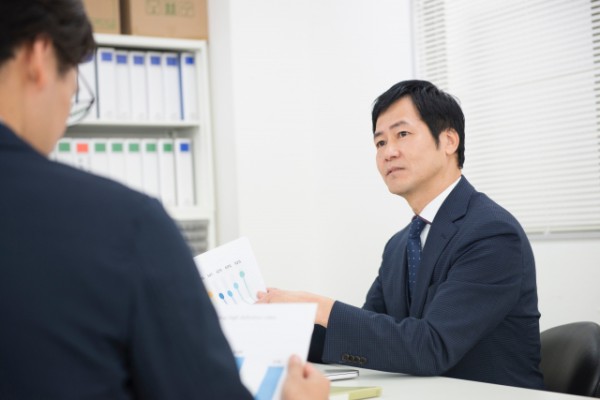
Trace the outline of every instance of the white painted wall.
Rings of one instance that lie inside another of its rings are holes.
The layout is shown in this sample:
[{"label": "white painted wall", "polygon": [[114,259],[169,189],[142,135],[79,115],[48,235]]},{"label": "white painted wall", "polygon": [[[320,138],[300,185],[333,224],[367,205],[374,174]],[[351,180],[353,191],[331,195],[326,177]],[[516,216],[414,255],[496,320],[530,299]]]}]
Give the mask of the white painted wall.
[{"label": "white painted wall", "polygon": [[[376,273],[384,245],[390,236],[409,221],[411,213],[403,200],[388,193],[375,167],[370,121],[370,106],[375,97],[397,81],[413,77],[409,0],[209,0],[213,127],[215,139],[218,221],[218,242],[223,243],[245,234],[250,240],[268,285],[317,292],[360,306]],[[571,241],[542,241],[533,243],[537,264],[542,329],[576,320],[600,320],[600,291],[595,288],[600,279],[600,239]]]},{"label": "white painted wall", "polygon": [[[308,1],[276,0],[214,0],[210,2],[213,109],[216,152],[220,243],[245,234],[250,240],[268,285],[317,292],[360,305],[378,269],[383,247],[388,238],[411,217],[403,200],[390,195],[376,171],[370,121],[371,102],[395,82],[412,77],[409,1],[392,0],[316,0]],[[237,227],[231,216],[238,218]],[[237,206],[230,201],[237,197]]]},{"label": "white painted wall", "polygon": [[591,239],[567,240],[533,240],[532,245],[536,259],[539,305],[542,316],[540,322],[542,330],[565,323],[588,320],[600,323],[600,238]]}]

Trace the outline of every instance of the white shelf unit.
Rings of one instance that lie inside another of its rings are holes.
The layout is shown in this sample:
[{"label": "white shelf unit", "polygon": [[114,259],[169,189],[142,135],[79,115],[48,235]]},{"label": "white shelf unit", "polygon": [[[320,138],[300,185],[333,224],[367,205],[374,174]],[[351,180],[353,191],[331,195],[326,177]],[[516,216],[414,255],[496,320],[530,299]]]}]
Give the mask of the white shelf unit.
[{"label": "white shelf unit", "polygon": [[[210,118],[207,45],[206,41],[196,40],[133,36],[126,35],[94,34],[99,47],[112,47],[118,49],[147,51],[188,52],[195,54],[196,64],[199,121],[137,121],[97,120],[83,121],[67,130],[66,137],[78,138],[95,137],[174,137],[192,138],[192,152],[194,164],[194,185],[195,205],[191,207],[165,207],[172,218],[181,225],[197,222],[205,222],[207,226],[206,235],[206,250],[215,247],[215,203],[211,123]],[[183,231],[188,240],[188,232]]]}]

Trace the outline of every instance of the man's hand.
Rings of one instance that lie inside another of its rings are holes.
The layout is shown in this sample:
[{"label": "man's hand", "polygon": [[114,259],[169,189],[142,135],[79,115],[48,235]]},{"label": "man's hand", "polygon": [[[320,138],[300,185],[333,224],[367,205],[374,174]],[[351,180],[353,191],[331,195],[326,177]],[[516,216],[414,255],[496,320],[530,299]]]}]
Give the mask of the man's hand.
[{"label": "man's hand", "polygon": [[329,396],[329,392],[330,382],[321,372],[314,368],[311,364],[307,363],[303,366],[299,357],[294,355],[289,358],[287,376],[284,382],[282,390],[282,400],[327,400]]},{"label": "man's hand", "polygon": [[272,288],[268,288],[266,292],[259,291],[257,294],[258,299],[257,303],[317,303],[317,311],[314,323],[327,327],[327,325],[332,308],[335,301],[329,298],[305,292],[295,291],[288,291]]}]

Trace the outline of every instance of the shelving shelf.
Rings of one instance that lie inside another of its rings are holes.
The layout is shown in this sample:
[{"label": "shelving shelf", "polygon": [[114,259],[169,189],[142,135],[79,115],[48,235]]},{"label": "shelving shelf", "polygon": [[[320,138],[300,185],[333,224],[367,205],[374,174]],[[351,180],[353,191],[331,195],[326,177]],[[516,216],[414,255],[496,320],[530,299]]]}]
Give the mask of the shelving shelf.
[{"label": "shelving shelf", "polygon": [[212,136],[210,120],[207,45],[206,41],[197,40],[145,37],[126,35],[94,34],[99,47],[107,47],[130,50],[175,52],[192,52],[196,60],[196,65],[199,121],[180,120],[170,121],[87,120],[67,129],[66,137],[78,138],[95,137],[158,137],[183,137],[192,139],[192,152],[194,163],[194,185],[195,205],[191,207],[167,206],[166,210],[180,226],[196,222],[206,225],[206,250],[215,246],[215,220],[213,158],[212,149]]}]

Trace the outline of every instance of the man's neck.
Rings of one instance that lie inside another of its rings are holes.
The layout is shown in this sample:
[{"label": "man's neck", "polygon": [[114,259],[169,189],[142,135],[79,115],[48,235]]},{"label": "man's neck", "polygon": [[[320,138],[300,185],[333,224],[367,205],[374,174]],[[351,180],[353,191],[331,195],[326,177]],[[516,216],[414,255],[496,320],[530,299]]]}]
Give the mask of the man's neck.
[{"label": "man's neck", "polygon": [[443,179],[439,179],[428,188],[424,188],[420,191],[412,195],[404,196],[413,211],[418,216],[424,208],[439,195],[457,180],[461,175],[461,170],[458,168],[453,168],[443,175]]}]

